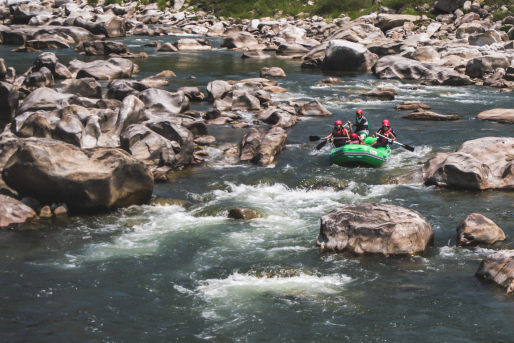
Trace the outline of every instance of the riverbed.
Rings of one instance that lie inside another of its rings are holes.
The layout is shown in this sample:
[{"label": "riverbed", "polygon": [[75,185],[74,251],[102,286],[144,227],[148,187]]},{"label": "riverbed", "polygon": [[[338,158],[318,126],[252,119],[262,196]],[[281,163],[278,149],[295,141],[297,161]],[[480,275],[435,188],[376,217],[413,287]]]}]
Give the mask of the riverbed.
[{"label": "riverbed", "polygon": [[[241,52],[222,49],[220,39],[212,38],[213,51],[162,53],[140,46],[151,41],[174,42],[178,37],[128,37],[122,40],[132,52],[148,52],[149,59],[134,61],[142,70],[135,79],[147,78],[163,70],[173,70],[177,75],[165,89],[173,91],[182,86],[198,86],[203,92],[208,82],[216,80],[237,80],[258,77],[261,67],[281,67],[288,76],[276,80],[288,93],[273,93],[274,101],[318,99],[334,116],[305,118],[289,130],[286,148],[268,168],[238,163],[222,154],[224,149],[239,142],[248,129],[236,129],[229,126],[209,126],[209,134],[216,136],[216,144],[207,148],[206,165],[170,173],[170,182],[155,185],[154,200],[160,200],[160,205],[135,206],[108,214],[42,221],[37,230],[0,232],[1,307],[0,330],[1,341],[60,342],[64,341],[91,342],[253,342],[272,341],[317,342],[331,339],[347,342],[512,342],[514,299],[495,287],[473,277],[483,256],[500,249],[513,249],[514,192],[449,190],[415,184],[397,185],[394,178],[414,171],[437,152],[452,152],[467,140],[491,136],[512,136],[512,126],[474,119],[483,110],[512,107],[514,95],[485,87],[424,86],[414,82],[377,80],[372,74],[326,72],[300,69],[301,60],[285,60],[274,57],[264,60],[241,59]],[[361,257],[323,253],[315,246],[320,216],[342,205],[375,202],[397,205],[419,211],[435,229],[435,244],[419,257]],[[389,119],[401,142],[416,147],[413,153],[396,146],[388,162],[380,168],[345,168],[328,164],[329,144],[318,152],[308,135],[328,135],[336,119],[355,121],[355,110],[361,108],[375,131],[383,119]],[[457,225],[473,211],[493,219],[505,232],[508,241],[490,247],[466,249],[455,247]],[[426,103],[438,114],[459,114],[457,122],[410,121],[400,118],[409,112],[393,110],[396,105],[410,99]],[[21,75],[32,65],[38,53],[12,53],[13,46],[0,46],[0,56]],[[394,101],[379,101],[359,97],[360,93],[381,87],[392,87],[400,93]],[[250,207],[264,216],[247,222],[226,219],[227,211],[234,207]],[[77,54],[71,49],[53,51],[64,65],[75,58],[87,61],[96,58]],[[207,111],[211,103],[191,103],[191,110]],[[343,82],[329,85],[320,83],[327,77],[339,77]],[[240,114],[253,128],[254,112]]]}]

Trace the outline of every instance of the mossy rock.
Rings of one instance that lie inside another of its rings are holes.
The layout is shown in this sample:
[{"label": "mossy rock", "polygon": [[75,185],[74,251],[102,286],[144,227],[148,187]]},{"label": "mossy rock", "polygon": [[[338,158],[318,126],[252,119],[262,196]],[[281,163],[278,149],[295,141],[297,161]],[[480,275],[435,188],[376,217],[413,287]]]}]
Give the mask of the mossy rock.
[{"label": "mossy rock", "polygon": [[343,181],[339,180],[324,180],[308,179],[301,182],[300,187],[309,189],[310,190],[320,190],[328,188],[331,188],[337,191],[340,191],[346,189],[346,185]]}]

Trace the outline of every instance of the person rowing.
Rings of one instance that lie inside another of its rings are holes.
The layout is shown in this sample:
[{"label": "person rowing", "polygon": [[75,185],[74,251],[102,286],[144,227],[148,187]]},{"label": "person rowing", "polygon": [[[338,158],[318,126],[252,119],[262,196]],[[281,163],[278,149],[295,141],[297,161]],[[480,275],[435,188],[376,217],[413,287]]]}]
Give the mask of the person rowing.
[{"label": "person rowing", "polygon": [[[369,125],[368,120],[364,117],[362,109],[357,109],[356,112],[356,123],[353,132],[357,133],[361,139],[362,139],[366,138],[369,134]],[[350,125],[350,130],[352,130],[352,128]]]},{"label": "person rowing", "polygon": [[349,140],[348,144],[357,144],[364,145],[366,144],[357,133],[352,133],[350,136],[350,142]]},{"label": "person rowing", "polygon": [[[331,134],[324,138],[328,140],[333,139],[333,143],[335,147],[339,147],[345,145],[346,143],[346,139],[349,140],[350,138],[348,130],[344,127],[343,128],[343,124],[341,120],[337,120],[334,125],[334,128]],[[334,138],[338,138],[339,139],[334,139]]]},{"label": "person rowing", "polygon": [[370,145],[375,148],[384,147],[385,147],[391,142],[395,141],[396,140],[396,136],[392,127],[389,126],[390,124],[388,120],[383,120],[382,125],[382,126],[377,133],[373,134],[373,137],[377,137],[378,133],[378,137],[377,141],[374,142]]}]

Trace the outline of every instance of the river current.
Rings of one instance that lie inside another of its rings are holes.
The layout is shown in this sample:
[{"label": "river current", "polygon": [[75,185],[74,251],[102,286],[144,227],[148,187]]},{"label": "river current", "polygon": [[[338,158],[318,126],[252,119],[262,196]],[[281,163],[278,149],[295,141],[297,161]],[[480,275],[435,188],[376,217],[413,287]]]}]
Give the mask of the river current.
[{"label": "river current", "polygon": [[[396,185],[393,178],[414,171],[434,153],[454,151],[465,141],[486,136],[512,136],[512,126],[476,120],[476,114],[487,109],[512,107],[514,95],[490,88],[422,86],[418,83],[378,80],[370,74],[325,72],[300,69],[301,60],[284,60],[274,57],[264,60],[240,59],[242,53],[220,49],[221,39],[211,39],[214,50],[189,53],[155,53],[153,48],[140,47],[151,40],[174,42],[178,37],[129,37],[123,40],[132,52],[148,51],[147,60],[134,60],[141,69],[138,80],[168,69],[178,74],[165,89],[173,91],[182,86],[197,86],[204,91],[208,82],[215,80],[239,80],[258,76],[262,67],[280,66],[288,76],[277,80],[288,92],[272,94],[276,101],[319,99],[335,116],[307,118],[288,130],[287,148],[276,157],[276,163],[266,168],[237,163],[223,155],[223,150],[239,141],[248,129],[235,129],[228,126],[209,126],[209,131],[217,140],[214,147],[209,147],[205,166],[172,173],[170,183],[155,184],[154,199],[158,205],[137,206],[102,215],[73,217],[41,223],[37,230],[0,232],[0,338],[2,342],[282,342],[319,342],[331,339],[340,342],[513,342],[514,299],[495,287],[473,277],[483,257],[498,249],[513,249],[514,192],[448,190],[414,184]],[[378,202],[403,206],[421,212],[435,229],[435,244],[419,257],[360,257],[323,253],[315,246],[320,216],[342,205],[367,202]],[[389,119],[401,142],[416,147],[414,154],[395,146],[388,162],[380,168],[345,168],[328,164],[329,145],[318,152],[307,136],[329,134],[335,119],[354,121],[355,109],[362,108],[374,131],[384,119]],[[493,219],[505,232],[508,241],[486,248],[461,249],[455,246],[457,224],[473,211]],[[457,122],[408,121],[400,117],[408,112],[393,110],[396,105],[409,99],[429,104],[436,113],[460,115]],[[0,46],[0,56],[21,75],[31,66],[38,53],[11,53],[12,46]],[[393,87],[399,94],[394,101],[375,101],[371,99],[356,103],[359,93],[380,87]],[[265,216],[249,221],[236,221],[225,218],[228,210],[234,207],[251,207]],[[70,49],[54,51],[65,66],[72,59],[93,60]],[[341,77],[342,83],[322,86],[319,82],[328,77]],[[191,109],[205,111],[212,106],[208,103],[191,103]],[[242,112],[243,119],[252,124],[255,114]]]}]

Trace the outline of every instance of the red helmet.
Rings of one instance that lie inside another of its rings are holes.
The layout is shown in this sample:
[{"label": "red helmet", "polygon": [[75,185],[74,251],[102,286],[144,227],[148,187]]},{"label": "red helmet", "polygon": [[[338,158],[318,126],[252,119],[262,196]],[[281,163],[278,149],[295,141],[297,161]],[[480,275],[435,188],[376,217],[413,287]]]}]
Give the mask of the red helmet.
[{"label": "red helmet", "polygon": [[338,120],[336,121],[334,126],[343,125],[342,121],[340,120]]},{"label": "red helmet", "polygon": [[363,113],[362,109],[357,109],[356,112],[356,114],[363,114]]},{"label": "red helmet", "polygon": [[389,126],[389,121],[387,120],[383,120],[382,125],[385,126]]},{"label": "red helmet", "polygon": [[352,133],[350,136],[350,137],[352,140],[357,139],[359,138],[357,137],[359,137],[357,133]]}]

